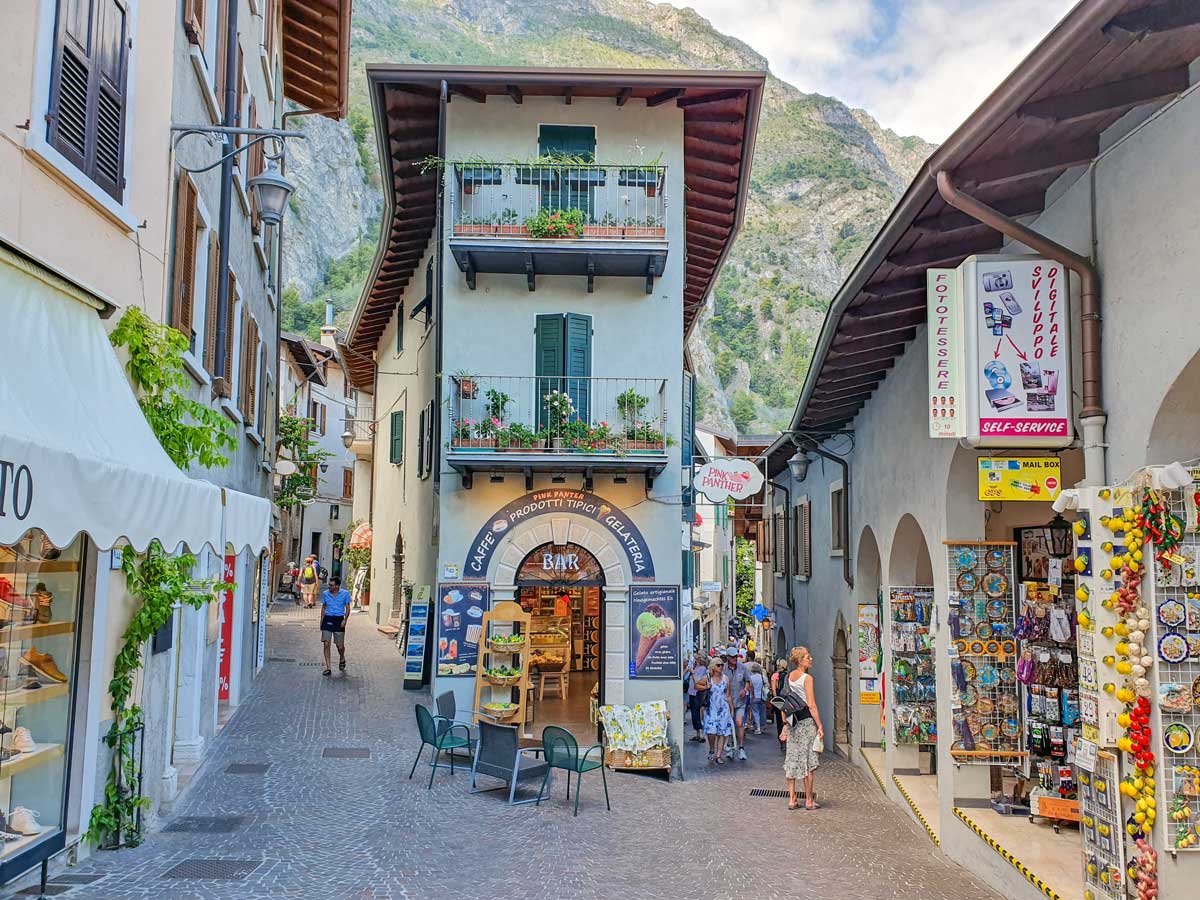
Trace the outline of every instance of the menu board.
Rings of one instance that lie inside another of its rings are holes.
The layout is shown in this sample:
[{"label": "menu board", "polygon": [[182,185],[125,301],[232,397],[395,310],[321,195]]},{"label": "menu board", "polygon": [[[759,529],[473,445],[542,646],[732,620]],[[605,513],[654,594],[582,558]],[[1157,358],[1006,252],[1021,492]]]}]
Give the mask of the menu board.
[{"label": "menu board", "polygon": [[679,620],[680,612],[679,586],[651,585],[634,585],[629,588],[629,677],[634,678],[650,678],[677,679],[681,678]]},{"label": "menu board", "polygon": [[405,664],[404,679],[407,687],[415,688],[420,686],[424,678],[424,653],[428,635],[430,599],[430,589],[428,585],[423,585],[417,588],[416,595],[411,604],[407,627],[404,633],[404,643],[401,648],[405,655]]},{"label": "menu board", "polygon": [[489,607],[490,586],[477,583],[443,583],[438,586],[437,607],[438,638],[436,656],[437,673],[439,677],[474,676],[477,671],[482,630],[482,616]]}]

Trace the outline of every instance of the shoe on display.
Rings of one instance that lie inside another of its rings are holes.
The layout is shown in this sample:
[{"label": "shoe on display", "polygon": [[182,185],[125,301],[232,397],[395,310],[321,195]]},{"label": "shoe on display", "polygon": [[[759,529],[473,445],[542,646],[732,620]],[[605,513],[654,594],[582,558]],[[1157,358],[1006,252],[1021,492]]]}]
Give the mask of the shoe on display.
[{"label": "shoe on display", "polygon": [[744,749],[738,751],[738,759],[741,761],[747,761],[747,756]]},{"label": "shoe on display", "polygon": [[37,747],[28,728],[19,725],[13,732],[10,744],[11,749],[21,753],[33,752]]},{"label": "shoe on display", "polygon": [[4,813],[0,810],[0,841],[9,842],[19,840],[22,836],[18,834],[11,832],[8,827],[7,818]]},{"label": "shoe on display", "polygon": [[52,618],[52,607],[53,595],[47,588],[44,582],[39,582],[31,596],[35,604],[34,615],[37,624],[45,624],[50,622]]},{"label": "shoe on display", "polygon": [[35,835],[41,833],[42,828],[37,821],[38,813],[24,807],[17,807],[10,812],[8,819],[8,826],[11,831],[23,835]]},{"label": "shoe on display", "polygon": [[60,670],[51,654],[38,652],[32,644],[22,655],[21,661],[40,675],[56,683],[66,683],[68,679]]}]

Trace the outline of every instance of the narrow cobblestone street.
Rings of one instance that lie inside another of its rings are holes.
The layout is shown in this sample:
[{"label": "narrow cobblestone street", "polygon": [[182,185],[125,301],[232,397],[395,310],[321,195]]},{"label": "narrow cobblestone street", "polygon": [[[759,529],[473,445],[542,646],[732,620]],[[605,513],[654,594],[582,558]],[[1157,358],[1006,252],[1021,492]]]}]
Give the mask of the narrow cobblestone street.
[{"label": "narrow cobblestone street", "polygon": [[[705,770],[700,746],[689,744],[695,776],[671,784],[635,775],[610,775],[613,812],[605,812],[599,778],[586,778],[580,816],[573,819],[559,780],[552,803],[508,808],[498,794],[468,795],[468,772],[439,772],[432,791],[426,791],[427,767],[411,781],[406,778],[417,748],[413,706],[429,697],[400,689],[400,656],[363,615],[353,617],[347,639],[349,664],[345,677],[322,678],[315,615],[278,602],[269,617],[268,662],[248,698],[220,736],[168,829],[151,835],[140,848],[96,855],[51,882],[64,885],[80,876],[103,876],[65,891],[69,898],[179,898],[363,898],[555,898],[652,900],[682,898],[942,898],[994,900],[997,896],[935,850],[919,827],[883,796],[874,780],[853,765],[826,755],[817,780],[824,809],[817,813],[789,812],[783,799],[750,797],[752,788],[782,788],[780,757],[773,735],[749,739],[750,762]],[[222,861],[224,878],[179,877],[176,867],[189,861]],[[326,748],[364,749],[369,758],[330,758]],[[233,774],[230,765],[266,764],[265,774]]]}]

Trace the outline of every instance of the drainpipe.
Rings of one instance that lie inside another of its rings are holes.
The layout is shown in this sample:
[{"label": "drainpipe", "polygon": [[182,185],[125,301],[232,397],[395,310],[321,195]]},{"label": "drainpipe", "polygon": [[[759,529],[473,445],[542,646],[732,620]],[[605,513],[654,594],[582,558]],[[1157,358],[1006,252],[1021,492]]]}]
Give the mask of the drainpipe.
[{"label": "drainpipe", "polygon": [[[214,371],[214,377],[222,377],[227,363],[226,349],[229,305],[234,300],[229,295],[229,280],[228,275],[231,239],[231,208],[233,188],[233,158],[231,154],[221,164],[221,179],[218,233],[220,237]],[[238,2],[228,3],[228,16],[226,24],[225,95],[223,99],[223,126],[234,127],[239,113],[237,106],[237,92],[240,76],[237,66],[238,54]],[[227,143],[236,143],[236,137],[226,136]],[[230,383],[225,389],[231,393],[233,388]]]},{"label": "drainpipe", "polygon": [[845,459],[823,449],[814,441],[810,440],[808,449],[820,456],[838,465],[842,471],[842,485],[840,538],[843,551],[843,579],[849,588],[854,589],[854,578],[851,570],[850,533],[850,488],[851,484],[849,464]]},{"label": "drainpipe", "polygon": [[[790,563],[791,555],[785,540],[783,567],[785,584],[786,600],[789,609],[794,610],[792,578]],[[791,494],[789,488],[772,480],[768,482],[771,487],[784,492],[785,506],[785,529],[790,521],[791,507]]]},{"label": "drainpipe", "polygon": [[[440,491],[441,459],[443,362],[444,358],[443,293],[444,224],[443,217],[444,199],[443,195],[445,172],[441,171],[438,178],[438,185],[435,195],[436,202],[435,225],[435,278],[433,308],[432,313],[435,317],[435,381],[434,386],[435,414],[431,429],[432,435],[434,468],[433,477],[436,492]],[[446,126],[447,106],[449,102],[448,81],[441,80],[439,92],[439,112],[438,151],[439,157],[444,159],[446,154]]]},{"label": "drainpipe", "polygon": [[991,228],[1074,271],[1080,279],[1080,307],[1083,381],[1082,390],[1083,408],[1080,415],[1085,468],[1084,485],[1106,485],[1106,449],[1105,436],[1106,414],[1103,408],[1100,297],[1100,277],[1091,260],[1078,254],[964,193],[956,185],[949,171],[940,170],[935,174],[938,190],[945,202]]}]

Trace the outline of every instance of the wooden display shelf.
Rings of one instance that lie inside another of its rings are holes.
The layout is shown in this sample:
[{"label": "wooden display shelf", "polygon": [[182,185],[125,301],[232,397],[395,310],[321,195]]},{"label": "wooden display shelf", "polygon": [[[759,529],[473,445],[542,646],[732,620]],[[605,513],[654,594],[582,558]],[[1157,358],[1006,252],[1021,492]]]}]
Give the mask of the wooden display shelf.
[{"label": "wooden display shelf", "polygon": [[4,761],[0,761],[0,780],[11,777],[40,766],[62,757],[64,752],[64,745],[56,743],[38,744],[35,749]]},{"label": "wooden display shelf", "polygon": [[[484,614],[481,621],[483,638],[486,643],[482,646],[476,673],[473,709],[475,723],[494,718],[484,710],[484,705],[491,701],[493,691],[502,692],[507,703],[514,689],[519,693],[514,713],[499,720],[500,724],[523,724],[525,717],[529,684],[529,656],[532,650],[528,639],[531,617],[516,602],[502,601]],[[514,684],[500,686],[491,684],[484,672],[489,667],[492,654],[509,658],[511,667],[519,669],[521,675]],[[525,642],[513,648],[498,649],[491,644],[491,629],[492,625],[507,626],[528,637]]]},{"label": "wooden display shelf", "polygon": [[26,560],[9,560],[0,562],[0,575],[11,574],[45,574],[78,572],[81,568],[78,560],[46,560],[42,561]]},{"label": "wooden display shelf", "polygon": [[69,683],[47,685],[31,690],[16,690],[0,696],[0,709],[14,709],[59,698],[65,696],[69,693]]},{"label": "wooden display shelf", "polygon": [[0,645],[14,643],[27,640],[34,640],[62,634],[71,634],[75,628],[75,622],[64,622],[18,625],[0,627]]}]

